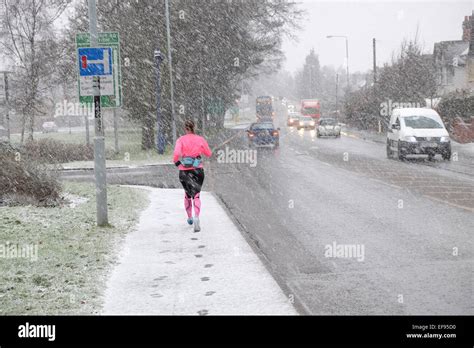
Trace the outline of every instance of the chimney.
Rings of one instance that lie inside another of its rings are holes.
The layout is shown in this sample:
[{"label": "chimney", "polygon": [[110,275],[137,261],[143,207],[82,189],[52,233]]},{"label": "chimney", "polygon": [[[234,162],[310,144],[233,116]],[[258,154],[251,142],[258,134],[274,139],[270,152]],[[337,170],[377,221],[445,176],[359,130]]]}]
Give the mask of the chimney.
[{"label": "chimney", "polygon": [[472,23],[472,16],[465,16],[464,20],[462,24],[463,33],[462,34],[462,40],[465,41],[469,42],[471,37]]},{"label": "chimney", "polygon": [[467,83],[472,92],[473,90],[474,92],[474,10],[470,19],[471,24],[470,25],[470,38],[469,43],[468,60],[467,69],[468,67],[467,76]]},{"label": "chimney", "polygon": [[474,12],[473,10],[473,15],[469,17],[470,19],[470,27],[469,44],[469,49],[468,54],[470,57],[474,57]]}]

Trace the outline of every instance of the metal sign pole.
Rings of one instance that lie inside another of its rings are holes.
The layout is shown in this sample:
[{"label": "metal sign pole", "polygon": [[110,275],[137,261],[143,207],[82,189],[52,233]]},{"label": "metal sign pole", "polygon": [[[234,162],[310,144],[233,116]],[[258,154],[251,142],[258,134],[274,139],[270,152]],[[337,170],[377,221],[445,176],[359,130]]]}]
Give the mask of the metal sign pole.
[{"label": "metal sign pole", "polygon": [[[97,221],[97,226],[104,226],[108,224],[107,191],[106,172],[105,149],[105,138],[101,113],[100,96],[100,77],[95,75],[93,85],[95,126],[94,149],[94,162],[96,189]],[[96,0],[88,0],[89,14],[89,26],[91,47],[97,47],[98,38],[97,29]]]}]

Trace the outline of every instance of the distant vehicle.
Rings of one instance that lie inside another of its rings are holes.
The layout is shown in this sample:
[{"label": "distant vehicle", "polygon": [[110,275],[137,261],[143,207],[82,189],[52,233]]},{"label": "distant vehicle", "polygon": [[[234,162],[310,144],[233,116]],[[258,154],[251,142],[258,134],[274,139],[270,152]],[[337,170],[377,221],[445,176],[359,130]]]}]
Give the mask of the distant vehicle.
[{"label": "distant vehicle", "polygon": [[317,137],[325,136],[329,136],[340,137],[341,133],[341,128],[337,121],[333,118],[321,118],[317,129]]},{"label": "distant vehicle", "polygon": [[256,98],[256,116],[258,121],[273,121],[274,113],[273,105],[272,102],[273,98],[270,96],[260,96]]},{"label": "distant vehicle", "polygon": [[249,129],[247,130],[248,136],[249,146],[251,147],[255,146],[262,147],[266,146],[275,148],[279,147],[279,134],[280,128],[275,128],[273,122],[258,122],[250,125]]},{"label": "distant vehicle", "polygon": [[451,160],[451,143],[448,132],[445,127],[441,118],[435,110],[426,108],[397,108],[392,111],[387,138],[387,157],[391,158],[396,154],[397,158],[403,160],[408,155],[418,155],[420,154],[427,155],[431,161],[436,154],[441,154],[443,159],[447,160]]},{"label": "distant vehicle", "polygon": [[311,116],[318,123],[321,115],[320,108],[320,104],[319,100],[315,99],[303,99],[301,102],[301,113],[306,116]]},{"label": "distant vehicle", "polygon": [[299,130],[303,128],[306,129],[312,129],[314,130],[316,126],[316,122],[315,121],[311,116],[307,116],[301,115],[295,124],[297,129]]},{"label": "distant vehicle", "polygon": [[299,119],[302,115],[300,113],[292,111],[294,112],[288,112],[287,122],[287,126],[295,126],[298,122]]},{"label": "distant vehicle", "polygon": [[58,127],[55,122],[44,122],[42,126],[42,133],[58,132]]}]

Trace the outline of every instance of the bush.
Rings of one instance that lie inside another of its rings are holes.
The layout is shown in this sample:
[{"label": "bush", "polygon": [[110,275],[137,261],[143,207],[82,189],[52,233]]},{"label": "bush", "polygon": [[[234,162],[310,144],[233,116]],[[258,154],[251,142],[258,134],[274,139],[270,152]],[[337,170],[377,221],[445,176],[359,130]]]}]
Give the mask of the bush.
[{"label": "bush", "polygon": [[453,124],[458,118],[468,123],[471,122],[471,119],[474,115],[474,96],[467,90],[463,90],[459,91],[453,92],[442,98],[437,107],[437,109],[448,129],[452,129]]},{"label": "bush", "polygon": [[0,204],[21,204],[23,203],[39,205],[55,205],[59,201],[61,188],[59,183],[53,173],[42,165],[24,156],[21,150],[7,143],[0,143]]},{"label": "bush", "polygon": [[24,152],[27,157],[47,163],[65,163],[73,161],[80,161],[93,160],[94,156],[93,145],[67,143],[50,139],[42,139],[40,140],[27,142],[24,146]]}]

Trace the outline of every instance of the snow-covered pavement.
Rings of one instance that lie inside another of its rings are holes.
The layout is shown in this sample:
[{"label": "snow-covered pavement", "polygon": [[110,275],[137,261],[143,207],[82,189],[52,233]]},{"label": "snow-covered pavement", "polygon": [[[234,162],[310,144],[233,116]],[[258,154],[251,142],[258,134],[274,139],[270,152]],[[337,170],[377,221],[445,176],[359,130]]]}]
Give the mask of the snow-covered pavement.
[{"label": "snow-covered pavement", "polygon": [[202,192],[201,232],[194,233],[191,226],[187,225],[183,204],[183,191],[176,189],[160,189],[141,187],[150,191],[150,206],[142,213],[137,229],[129,233],[124,242],[119,258],[119,262],[108,281],[102,314],[179,315],[273,314],[292,315],[298,314],[281,289],[215,198],[211,193]]}]

